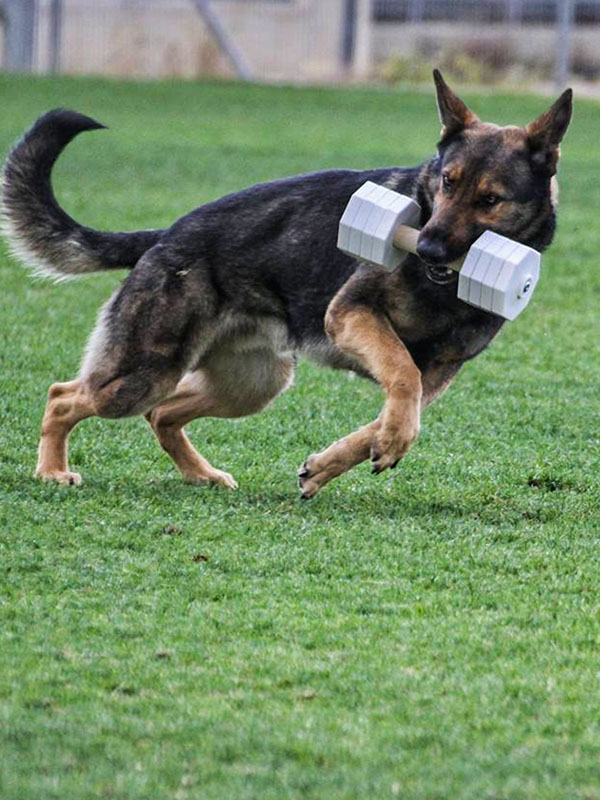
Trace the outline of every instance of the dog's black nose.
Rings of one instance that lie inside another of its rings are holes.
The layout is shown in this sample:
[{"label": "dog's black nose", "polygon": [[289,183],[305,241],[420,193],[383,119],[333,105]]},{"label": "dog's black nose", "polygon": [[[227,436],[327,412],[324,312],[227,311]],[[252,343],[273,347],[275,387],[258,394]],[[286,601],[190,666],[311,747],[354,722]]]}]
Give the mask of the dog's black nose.
[{"label": "dog's black nose", "polygon": [[417,254],[422,260],[428,264],[436,266],[446,264],[448,260],[448,254],[447,249],[442,240],[437,236],[426,235],[421,234],[418,241],[417,250]]}]

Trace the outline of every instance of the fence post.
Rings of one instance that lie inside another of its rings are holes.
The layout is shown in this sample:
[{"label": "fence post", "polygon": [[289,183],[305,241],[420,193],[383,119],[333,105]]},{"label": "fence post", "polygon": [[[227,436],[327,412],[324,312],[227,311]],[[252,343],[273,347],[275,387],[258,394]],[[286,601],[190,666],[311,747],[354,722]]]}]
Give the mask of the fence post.
[{"label": "fence post", "polygon": [[572,0],[559,0],[558,4],[557,23],[557,44],[556,67],[556,83],[558,88],[563,88],[566,84],[569,76],[570,58],[570,39],[573,20],[573,4]]},{"label": "fence post", "polygon": [[48,42],[49,48],[49,70],[52,74],[60,72],[61,56],[62,13],[63,8],[63,4],[62,0],[51,0],[49,7],[49,15],[50,13]]},{"label": "fence post", "polygon": [[412,23],[420,23],[423,21],[424,13],[424,0],[410,0],[408,11],[408,20]]},{"label": "fence post", "polygon": [[371,70],[372,40],[372,17],[371,0],[357,0],[356,19],[355,48],[353,67],[354,76],[359,79],[366,79],[370,77]]},{"label": "fence post", "polygon": [[4,67],[7,71],[18,72],[31,72],[33,68],[33,59],[36,13],[36,0],[5,0],[4,5],[5,32],[4,37]]},{"label": "fence post", "polygon": [[208,0],[192,0],[198,12],[224,52],[226,53],[236,72],[237,76],[245,80],[253,80],[253,75],[250,69],[238,48],[237,48],[221,22],[217,14],[210,6]]},{"label": "fence post", "polygon": [[342,65],[345,71],[352,74],[354,78],[362,79],[367,78],[370,72],[371,60],[371,0],[343,0],[342,7]]},{"label": "fence post", "polygon": [[342,65],[345,70],[349,70],[352,66],[354,60],[356,32],[356,22],[357,0],[343,0],[342,11]]},{"label": "fence post", "polygon": [[513,24],[522,23],[523,0],[508,0],[507,13],[507,22],[512,25]]}]

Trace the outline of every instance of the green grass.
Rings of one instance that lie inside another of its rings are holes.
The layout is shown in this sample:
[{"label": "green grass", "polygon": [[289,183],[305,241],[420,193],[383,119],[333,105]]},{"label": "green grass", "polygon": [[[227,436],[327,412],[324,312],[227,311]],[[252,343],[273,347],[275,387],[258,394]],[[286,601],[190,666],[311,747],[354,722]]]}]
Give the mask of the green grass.
[{"label": "green grass", "polygon": [[[3,253],[0,307],[1,410],[0,559],[0,796],[8,800],[91,798],[202,800],[385,800],[599,800],[600,792],[599,412],[600,363],[597,177],[600,166],[600,105],[579,101],[563,153],[560,227],[532,305],[484,354],[466,367],[447,394],[425,414],[422,437],[396,472],[374,477],[366,464],[329,486],[311,503],[299,502],[294,471],[307,455],[374,417],[382,400],[376,386],[302,364],[294,387],[261,416],[236,422],[201,420],[189,426],[192,437],[213,464],[231,471],[241,483],[237,493],[185,486],[141,420],[84,422],[72,436],[71,460],[86,482],[77,490],[38,483],[32,477],[39,424],[49,383],[73,377],[97,308],[119,280],[113,273],[59,286],[34,281]],[[189,83],[131,84],[93,80],[35,80],[3,77],[0,144],[4,150],[39,113],[59,104],[99,117],[111,130],[83,136],[70,147],[56,170],[57,194],[76,219],[109,230],[165,225],[199,203],[258,181],[326,167],[416,163],[431,154],[439,128],[432,96],[379,91],[296,89]],[[536,96],[467,96],[484,119],[524,124],[549,104]]]}]

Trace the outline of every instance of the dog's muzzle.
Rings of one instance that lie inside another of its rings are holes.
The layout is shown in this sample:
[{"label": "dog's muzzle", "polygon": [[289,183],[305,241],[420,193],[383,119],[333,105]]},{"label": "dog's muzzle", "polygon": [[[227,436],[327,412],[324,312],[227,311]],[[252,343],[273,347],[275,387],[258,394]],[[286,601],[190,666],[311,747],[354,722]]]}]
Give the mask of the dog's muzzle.
[{"label": "dog's muzzle", "polygon": [[443,284],[451,282],[455,280],[457,276],[455,271],[446,266],[449,262],[448,253],[442,237],[437,235],[435,231],[430,233],[422,231],[417,244],[417,255],[424,263],[426,267],[426,274],[431,281],[438,284]]}]

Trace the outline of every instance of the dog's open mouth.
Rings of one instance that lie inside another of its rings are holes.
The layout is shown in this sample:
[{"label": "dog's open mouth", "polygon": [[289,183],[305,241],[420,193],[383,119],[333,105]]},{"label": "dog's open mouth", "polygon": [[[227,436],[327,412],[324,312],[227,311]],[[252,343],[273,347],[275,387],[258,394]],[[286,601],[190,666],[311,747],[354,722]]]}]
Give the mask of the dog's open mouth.
[{"label": "dog's open mouth", "polygon": [[435,265],[425,264],[427,277],[433,282],[437,284],[445,284],[450,282],[457,278],[457,272],[446,266],[442,265]]}]

